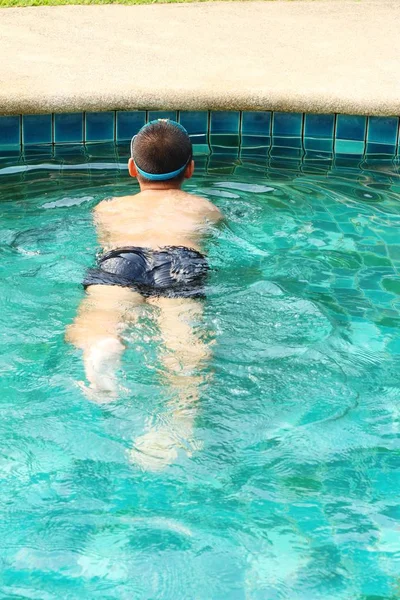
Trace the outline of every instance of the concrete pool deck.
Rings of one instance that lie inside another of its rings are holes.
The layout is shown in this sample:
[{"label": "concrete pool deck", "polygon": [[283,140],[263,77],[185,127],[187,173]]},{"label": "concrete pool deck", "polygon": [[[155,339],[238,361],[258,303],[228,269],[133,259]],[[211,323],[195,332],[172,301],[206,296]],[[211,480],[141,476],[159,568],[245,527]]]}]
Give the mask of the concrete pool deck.
[{"label": "concrete pool deck", "polygon": [[128,6],[76,6],[0,9],[0,51],[3,58],[0,65],[0,114],[137,109],[228,110],[243,109],[385,115],[400,115],[400,65],[399,40],[400,2],[396,0],[299,0],[295,2],[277,0],[273,2],[229,2]]}]

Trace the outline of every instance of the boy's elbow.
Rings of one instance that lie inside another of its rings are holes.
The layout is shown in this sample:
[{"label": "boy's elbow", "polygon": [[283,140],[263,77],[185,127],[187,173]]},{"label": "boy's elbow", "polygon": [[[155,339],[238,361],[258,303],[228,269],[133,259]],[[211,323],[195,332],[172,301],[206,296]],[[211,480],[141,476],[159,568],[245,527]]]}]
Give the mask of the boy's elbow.
[{"label": "boy's elbow", "polygon": [[215,206],[215,209],[212,216],[214,223],[219,223],[223,221],[224,217],[223,213],[217,208]]}]

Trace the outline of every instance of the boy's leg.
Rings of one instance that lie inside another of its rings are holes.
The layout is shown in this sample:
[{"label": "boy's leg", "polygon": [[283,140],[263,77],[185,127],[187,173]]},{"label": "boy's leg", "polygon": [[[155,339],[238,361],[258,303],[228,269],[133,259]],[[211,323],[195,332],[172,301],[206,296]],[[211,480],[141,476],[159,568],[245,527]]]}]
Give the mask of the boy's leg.
[{"label": "boy's leg", "polygon": [[67,329],[66,340],[82,350],[86,375],[92,389],[101,392],[106,392],[116,395],[117,388],[116,374],[124,348],[120,335],[128,322],[135,321],[137,317],[138,307],[143,304],[144,298],[139,294],[128,289],[116,286],[98,285],[88,287],[86,295],[80,306],[74,322]]},{"label": "boy's leg", "polygon": [[177,447],[190,445],[200,392],[199,387],[205,380],[205,374],[202,370],[210,355],[210,346],[202,340],[198,327],[203,315],[203,306],[201,302],[192,299],[170,298],[156,298],[147,301],[155,307],[157,322],[164,342],[160,357],[164,367],[163,374],[174,395],[174,399],[169,405],[170,410],[164,421],[136,440],[135,446],[131,453],[131,460],[148,469],[159,469],[176,459]]}]

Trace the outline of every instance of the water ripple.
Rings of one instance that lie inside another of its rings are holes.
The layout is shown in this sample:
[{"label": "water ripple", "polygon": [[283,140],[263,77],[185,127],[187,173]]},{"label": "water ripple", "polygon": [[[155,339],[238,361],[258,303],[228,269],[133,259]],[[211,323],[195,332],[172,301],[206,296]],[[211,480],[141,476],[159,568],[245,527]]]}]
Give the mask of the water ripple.
[{"label": "water ripple", "polygon": [[62,170],[57,160],[25,156],[24,163],[2,168],[2,221],[0,227],[2,262],[1,311],[0,536],[1,597],[51,600],[60,598],[188,600],[233,599],[347,600],[351,598],[395,598],[398,584],[399,524],[400,362],[398,286],[396,276],[400,268],[398,229],[400,218],[398,165],[353,167],[309,161],[295,167],[296,161],[279,160],[223,161],[207,174],[198,171],[188,188],[208,195],[225,212],[226,222],[207,244],[212,268],[204,314],[204,342],[212,342],[210,362],[191,407],[195,415],[192,439],[163,472],[140,471],[128,461],[135,440],[152,427],[171,424],[171,407],[177,407],[176,391],[166,387],[166,371],[158,353],[162,339],[150,308],[123,334],[127,349],[119,376],[125,390],[115,403],[99,405],[85,398],[76,382],[84,378],[81,356],[64,342],[65,326],[72,321],[82,296],[80,282],[98,247],[89,211],[100,199],[136,192],[137,185],[120,172],[122,161],[92,149],[89,165],[81,155],[67,158]]}]

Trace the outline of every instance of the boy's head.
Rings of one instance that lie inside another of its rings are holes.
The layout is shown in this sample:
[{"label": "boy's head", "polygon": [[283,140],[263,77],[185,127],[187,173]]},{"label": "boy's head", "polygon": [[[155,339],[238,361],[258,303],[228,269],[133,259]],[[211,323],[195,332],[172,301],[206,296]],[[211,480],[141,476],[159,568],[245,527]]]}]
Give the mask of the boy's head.
[{"label": "boy's head", "polygon": [[165,182],[171,184],[181,184],[184,179],[190,177],[193,171],[192,146],[188,133],[178,122],[161,119],[146,124],[131,141],[131,157],[128,167],[131,176],[137,177],[140,183],[159,182]]}]

